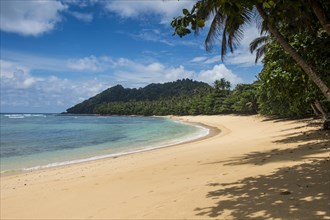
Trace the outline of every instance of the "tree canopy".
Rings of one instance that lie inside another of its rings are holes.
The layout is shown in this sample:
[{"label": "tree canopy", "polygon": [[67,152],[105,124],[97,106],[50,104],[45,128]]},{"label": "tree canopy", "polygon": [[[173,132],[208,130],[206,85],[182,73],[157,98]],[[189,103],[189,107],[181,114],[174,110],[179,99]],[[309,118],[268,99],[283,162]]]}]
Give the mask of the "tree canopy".
[{"label": "tree canopy", "polygon": [[[198,33],[200,29],[204,27],[206,20],[211,20],[211,24],[205,41],[205,45],[207,50],[211,49],[215,41],[219,40],[221,43],[221,57],[224,58],[228,48],[232,53],[242,39],[243,33],[243,28],[254,19],[256,19],[261,33],[267,32],[284,50],[297,64],[322,93],[327,100],[330,101],[330,92],[329,85],[324,80],[318,71],[318,67],[308,60],[293,43],[290,38],[290,36],[303,34],[307,32],[313,34],[318,33],[321,29],[329,35],[328,29],[330,24],[329,19],[330,10],[330,5],[329,1],[317,0],[298,0],[294,1],[274,0],[239,0],[235,1],[227,0],[198,0],[191,10],[183,9],[183,15],[173,19],[171,24],[174,29],[174,33],[182,37],[192,32]],[[320,53],[325,50],[329,49],[329,45],[328,48],[318,48]],[[260,48],[256,55],[259,56],[262,51]]]}]

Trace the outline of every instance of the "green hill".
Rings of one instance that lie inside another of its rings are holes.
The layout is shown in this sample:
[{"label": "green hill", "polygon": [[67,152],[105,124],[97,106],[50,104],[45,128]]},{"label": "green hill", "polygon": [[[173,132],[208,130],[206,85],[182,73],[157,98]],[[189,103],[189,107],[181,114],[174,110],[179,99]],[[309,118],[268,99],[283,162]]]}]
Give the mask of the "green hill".
[{"label": "green hill", "polygon": [[199,114],[198,103],[200,102],[213,91],[213,88],[206,83],[194,81],[189,79],[185,79],[161,84],[151,84],[143,88],[135,89],[125,88],[121,85],[117,85],[106,90],[68,109],[67,108],[67,113],[76,114],[99,114],[122,115],[165,115],[174,114],[178,115],[195,114]]}]

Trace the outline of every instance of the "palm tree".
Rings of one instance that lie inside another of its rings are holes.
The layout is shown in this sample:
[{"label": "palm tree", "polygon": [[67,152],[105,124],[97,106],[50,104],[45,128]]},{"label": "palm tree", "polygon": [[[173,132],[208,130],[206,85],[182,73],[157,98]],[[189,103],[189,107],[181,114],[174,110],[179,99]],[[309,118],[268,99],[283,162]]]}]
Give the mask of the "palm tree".
[{"label": "palm tree", "polygon": [[231,86],[231,84],[228,80],[227,82],[224,78],[219,79],[221,80],[215,80],[214,85],[214,89],[215,87],[216,91],[229,91]]},{"label": "palm tree", "polygon": [[322,26],[326,31],[329,36],[330,36],[330,21],[329,14],[326,13],[322,6],[322,5],[319,0],[309,0],[309,3],[319,21]]},{"label": "palm tree", "polygon": [[256,10],[261,18],[263,19],[263,24],[262,28],[267,30],[271,35],[283,48],[298,64],[315,84],[316,84],[329,102],[330,100],[330,91],[328,87],[315,72],[313,69],[287,41],[271,21],[270,16],[266,12],[262,3],[257,3],[260,1],[244,1],[214,0],[199,0],[194,6],[190,13],[187,9],[183,10],[185,16],[181,16],[174,19],[171,24],[175,29],[175,34],[177,34],[181,37],[191,32],[188,27],[191,23],[191,28],[197,33],[200,28],[204,27],[205,21],[214,16],[207,36],[205,41],[206,49],[209,50],[222,33],[221,59],[223,59],[229,46],[231,53],[239,43],[243,36],[243,27],[250,22],[254,16]]},{"label": "palm tree", "polygon": [[[287,41],[275,26],[270,23],[272,22],[266,22],[267,27],[269,32],[271,33],[274,38],[283,48],[298,64],[304,71],[309,77],[318,87],[324,95],[329,102],[330,100],[330,91],[328,87],[315,72],[313,69],[300,55]],[[268,21],[268,17],[266,13],[263,8],[262,4],[259,3],[255,5],[257,10],[259,14],[263,19],[264,21]]]}]

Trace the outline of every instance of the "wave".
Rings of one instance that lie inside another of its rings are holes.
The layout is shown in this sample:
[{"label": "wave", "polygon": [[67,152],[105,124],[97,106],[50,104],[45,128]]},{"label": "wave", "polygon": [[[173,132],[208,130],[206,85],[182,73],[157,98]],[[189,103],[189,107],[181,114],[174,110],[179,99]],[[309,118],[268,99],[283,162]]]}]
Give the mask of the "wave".
[{"label": "wave", "polygon": [[30,117],[45,117],[43,118],[47,117],[46,115],[42,114],[5,114],[4,116],[9,118],[12,119],[20,119]]}]

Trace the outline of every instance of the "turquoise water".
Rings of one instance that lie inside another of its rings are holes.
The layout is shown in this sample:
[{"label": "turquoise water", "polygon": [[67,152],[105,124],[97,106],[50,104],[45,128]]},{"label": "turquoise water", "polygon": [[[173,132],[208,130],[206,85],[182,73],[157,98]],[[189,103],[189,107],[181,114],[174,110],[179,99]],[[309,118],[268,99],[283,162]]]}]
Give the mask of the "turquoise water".
[{"label": "turquoise water", "polygon": [[48,114],[1,114],[0,130],[1,140],[0,148],[1,164],[1,173],[5,172],[25,170],[30,170],[51,167],[116,156],[168,146],[185,141],[201,137],[208,133],[207,129],[197,126],[188,125],[164,118],[146,117],[79,116],[75,115],[68,116]]}]

